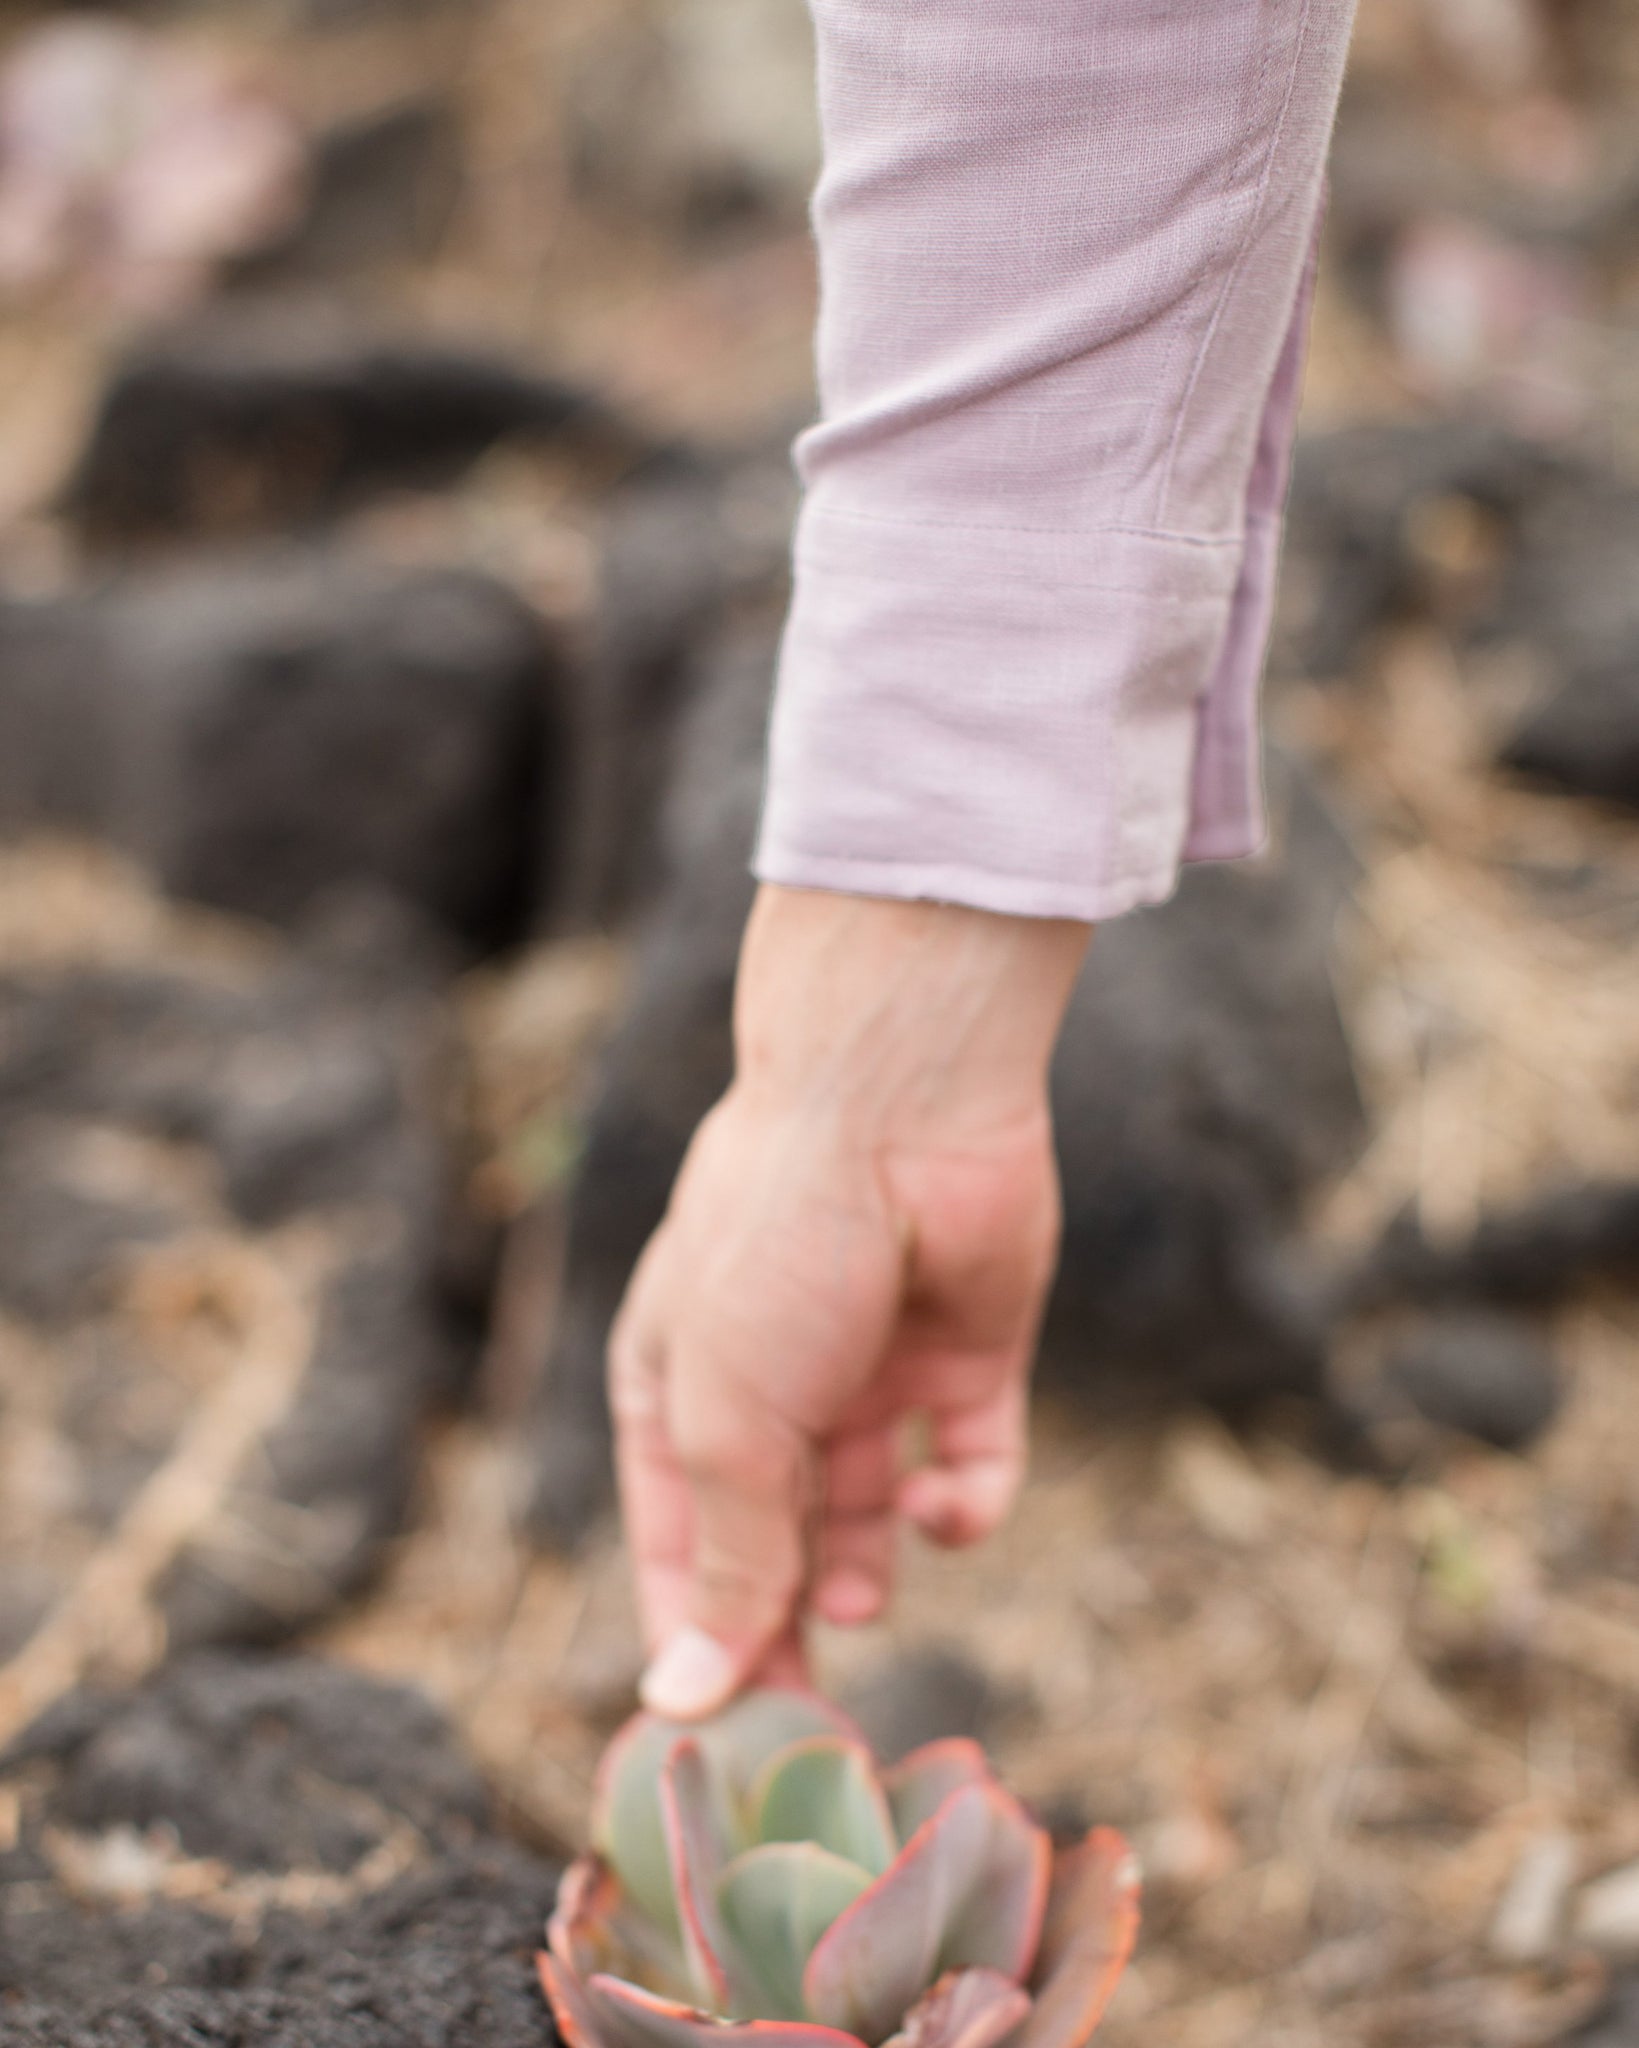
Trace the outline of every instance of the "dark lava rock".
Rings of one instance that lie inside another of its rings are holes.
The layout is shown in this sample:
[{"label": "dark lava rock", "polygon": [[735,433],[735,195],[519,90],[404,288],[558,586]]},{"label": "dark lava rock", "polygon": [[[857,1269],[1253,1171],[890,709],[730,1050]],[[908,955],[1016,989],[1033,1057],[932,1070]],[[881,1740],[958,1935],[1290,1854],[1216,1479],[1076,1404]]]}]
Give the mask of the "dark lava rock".
[{"label": "dark lava rock", "polygon": [[1639,488],[1621,473],[1587,462],[1562,461],[1548,468],[1537,488],[1523,493],[1513,516],[1515,543],[1490,616],[1482,624],[1487,634],[1532,642],[1554,683],[1568,683],[1585,676],[1616,676],[1639,669],[1639,580],[1632,571],[1639,554]]},{"label": "dark lava rock", "polygon": [[[1363,1134],[1362,1113],[1328,971],[1331,931],[1353,872],[1347,851],[1318,800],[1294,783],[1284,803],[1286,854],[1257,869],[1192,872],[1174,903],[1102,930],[1073,1003],[1053,1075],[1067,1222],[1061,1273],[1045,1337],[1044,1362],[1088,1395],[1207,1398],[1227,1405],[1320,1386],[1326,1322],[1295,1240],[1304,1192],[1347,1160]],[[674,757],[659,851],[663,885],[641,940],[631,1001],[604,1059],[570,1200],[566,1278],[554,1347],[541,1383],[536,1522],[550,1540],[573,1538],[607,1495],[609,1457],[602,1360],[609,1325],[638,1252],[661,1217],[689,1135],[729,1080],[731,995],[738,941],[753,890],[746,868],[760,800],[763,734],[777,620],[735,625],[697,648],[697,686]]]},{"label": "dark lava rock", "polygon": [[1350,1284],[1353,1304],[1369,1308],[1388,1301],[1453,1302],[1487,1301],[1522,1306],[1551,1306],[1588,1281],[1628,1287],[1639,1285],[1639,1180],[1590,1181],[1548,1191],[1518,1208],[1485,1216],[1469,1237],[1454,1244],[1430,1243],[1409,1214],[1389,1229]]},{"label": "dark lava rock", "polygon": [[1007,1703],[999,1699],[994,1683],[982,1667],[955,1646],[935,1646],[895,1655],[844,1693],[841,1703],[856,1722],[879,1759],[893,1763],[923,1744],[959,1736],[985,1742]]},{"label": "dark lava rock", "polygon": [[0,2038],[11,2048],[426,2048],[537,2048],[552,2038],[530,1961],[555,1889],[555,1869],[495,1832],[483,1787],[439,1716],[420,1695],[310,1660],[261,1661],[209,1656],[186,1659],[130,1697],[72,1694],[0,1758],[0,1785],[18,1804],[17,1842],[0,1857]]},{"label": "dark lava rock", "polygon": [[456,107],[443,96],[426,94],[395,102],[329,128],[315,138],[309,170],[309,196],[304,216],[284,244],[262,254],[246,267],[255,278],[265,273],[352,276],[361,265],[424,256],[435,252],[460,200],[463,184],[460,124]]},{"label": "dark lava rock", "polygon": [[29,602],[0,598],[0,830],[11,831],[38,823],[89,829],[108,808],[106,792],[112,770],[100,728],[107,727],[102,701],[110,655],[91,606],[78,601]]},{"label": "dark lava rock", "polygon": [[1233,1409],[1279,1394],[1318,1392],[1327,1332],[1319,1286],[1298,1241],[1305,1194],[1348,1163],[1364,1137],[1364,1116],[1330,976],[1334,927],[1353,878],[1353,861],[1328,811],[1305,781],[1289,768],[1274,779],[1279,853],[1254,867],[1202,866],[1187,873],[1172,902],[1101,929],[1072,1002],[1053,1069],[1053,1098],[1064,1198],[1063,1253],[1043,1339],[1043,1367],[1077,1390],[1120,1399],[1187,1396]]},{"label": "dark lava rock", "polygon": [[[1556,786],[1633,808],[1639,805],[1639,577],[1639,489],[1617,472],[1476,420],[1361,425],[1300,444],[1292,494],[1277,666],[1325,678],[1356,669],[1376,632],[1400,620],[1434,616],[1468,647],[1519,646],[1544,678],[1544,696],[1502,746],[1501,765]],[[1441,526],[1462,529],[1457,560],[1442,560]]]},{"label": "dark lava rock", "polygon": [[574,773],[567,829],[553,834],[542,855],[556,878],[547,895],[552,923],[569,930],[612,925],[655,897],[675,863],[662,848],[665,793],[686,709],[701,692],[702,654],[723,622],[739,614],[764,617],[784,601],[796,488],[785,436],[777,445],[714,461],[701,458],[632,479],[613,493],[608,505],[595,606],[585,657],[573,675]]},{"label": "dark lava rock", "polygon": [[778,622],[771,619],[758,626],[731,629],[697,651],[702,687],[683,724],[657,852],[667,877],[659,905],[642,927],[627,1008],[602,1057],[569,1200],[565,1273],[552,1347],[540,1385],[534,1518],[543,1536],[559,1544],[575,1541],[609,1497],[610,1443],[603,1365],[608,1332],[637,1258],[661,1218],[692,1130],[728,1085],[732,1072],[731,1010],[739,937],[753,896],[747,861],[760,800],[762,739]]},{"label": "dark lava rock", "polygon": [[1539,781],[1639,811],[1639,636],[1637,632],[1631,658],[1618,668],[1581,674],[1528,718],[1507,741],[1500,756],[1503,765]]},{"label": "dark lava rock", "polygon": [[272,549],[118,581],[87,599],[0,608],[0,826],[66,825],[98,834],[141,859],[172,892],[289,925],[337,885],[367,885],[396,894],[478,950],[502,944],[523,930],[535,885],[539,826],[562,765],[562,691],[554,649],[535,615],[497,582],[462,571],[395,572],[345,557]]},{"label": "dark lava rock", "polygon": [[214,1272],[212,1244],[278,1260],[293,1231],[322,1256],[310,1345],[287,1395],[150,1590],[173,1643],[271,1638],[313,1620],[362,1581],[403,1515],[421,1416],[456,1373],[460,1347],[438,1286],[447,1171],[436,1107],[444,1058],[442,1017],[432,996],[413,980],[388,991],[375,970],[355,984],[336,961],[292,959],[261,967],[167,961],[147,969],[73,965],[0,973],[0,1308],[30,1349],[0,1356],[0,1432],[17,1409],[56,1460],[35,1550],[53,1564],[36,1588],[35,1620],[71,1582],[77,1551],[116,1535],[139,1489],[175,1455],[232,1357],[206,1371],[188,1346],[201,1306],[142,1307],[144,1285],[188,1289],[188,1271]]},{"label": "dark lava rock", "polygon": [[[1470,507],[1494,526],[1499,547],[1511,551],[1527,507],[1570,475],[1562,457],[1488,422],[1455,418],[1404,423],[1370,423],[1302,439],[1293,468],[1276,669],[1330,679],[1350,674],[1383,626],[1428,614],[1435,598],[1419,520],[1430,506],[1456,503]],[[1489,586],[1475,595],[1474,611],[1481,611],[1494,594]]]},{"label": "dark lava rock", "polygon": [[66,506],[90,540],[111,545],[176,536],[210,537],[287,527],[337,512],[384,488],[446,484],[502,439],[578,439],[629,462],[650,452],[594,398],[479,351],[362,331],[309,304],[250,302],[217,309],[139,342],[113,372],[66,496]]},{"label": "dark lava rock", "polygon": [[1559,1376],[1553,1352],[1536,1328],[1516,1318],[1469,1310],[1427,1318],[1393,1347],[1386,1364],[1389,1387],[1406,1397],[1426,1420],[1506,1451],[1525,1450],[1543,1434],[1558,1414],[1561,1398]]}]

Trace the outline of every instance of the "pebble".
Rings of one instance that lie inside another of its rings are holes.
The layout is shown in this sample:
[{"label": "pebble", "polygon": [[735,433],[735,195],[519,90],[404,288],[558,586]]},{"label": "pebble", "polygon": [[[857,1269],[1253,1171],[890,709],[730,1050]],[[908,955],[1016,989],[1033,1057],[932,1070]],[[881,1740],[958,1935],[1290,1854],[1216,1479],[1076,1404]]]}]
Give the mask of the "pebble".
[{"label": "pebble", "polygon": [[1558,1947],[1563,1931],[1567,1901],[1576,1871],[1576,1846],[1567,1833],[1555,1832],[1536,1837],[1525,1846],[1502,1897],[1489,1934],[1490,1953],[1505,1964],[1524,1966],[1544,1961]]},{"label": "pebble", "polygon": [[1576,1939],[1606,1955],[1627,1958],[1639,1957],[1639,1861],[1614,1870],[1585,1887],[1577,1898],[1573,1923]]}]

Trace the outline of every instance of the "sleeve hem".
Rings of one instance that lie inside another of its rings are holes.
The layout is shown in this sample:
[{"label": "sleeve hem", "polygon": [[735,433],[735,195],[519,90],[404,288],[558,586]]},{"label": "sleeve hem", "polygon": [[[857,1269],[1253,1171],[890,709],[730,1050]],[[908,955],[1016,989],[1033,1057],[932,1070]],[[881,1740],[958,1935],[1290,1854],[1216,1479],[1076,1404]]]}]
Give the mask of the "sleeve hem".
[{"label": "sleeve hem", "polygon": [[[796,586],[775,701],[757,873],[769,881],[962,902],[1011,914],[1103,920],[1170,895],[1192,826],[1190,795],[1206,686],[1223,644],[1239,566],[1222,552],[1110,532],[1050,540],[1001,531],[958,547],[937,530],[835,519],[812,501],[804,511],[796,557]],[[1243,824],[1218,812],[1213,826]]]},{"label": "sleeve hem", "polygon": [[904,900],[946,902],[1005,915],[1099,923],[1166,900],[1176,889],[1179,869],[1172,862],[1148,873],[1110,878],[1099,884],[1007,875],[974,867],[804,854],[764,846],[754,865],[758,880],[774,884]]}]

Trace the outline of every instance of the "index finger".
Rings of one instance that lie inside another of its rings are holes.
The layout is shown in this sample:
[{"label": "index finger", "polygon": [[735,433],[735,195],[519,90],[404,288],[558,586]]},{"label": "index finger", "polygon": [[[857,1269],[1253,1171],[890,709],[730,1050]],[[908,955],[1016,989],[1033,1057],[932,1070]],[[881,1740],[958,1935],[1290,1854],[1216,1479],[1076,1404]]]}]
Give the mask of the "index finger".
[{"label": "index finger", "polygon": [[657,1292],[662,1246],[652,1244],[638,1267],[609,1343],[610,1404],[614,1427],[616,1472],[622,1515],[632,1560],[645,1646],[651,1656],[686,1622],[693,1541],[693,1511],[690,1489],[666,1423],[664,1400],[665,1348]]}]

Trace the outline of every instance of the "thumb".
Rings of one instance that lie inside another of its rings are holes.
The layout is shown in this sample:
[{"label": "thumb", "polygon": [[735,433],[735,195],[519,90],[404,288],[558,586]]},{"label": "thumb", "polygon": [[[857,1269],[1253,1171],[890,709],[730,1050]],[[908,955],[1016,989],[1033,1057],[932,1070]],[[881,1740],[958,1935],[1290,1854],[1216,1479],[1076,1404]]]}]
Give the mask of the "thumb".
[{"label": "thumb", "polygon": [[641,1684],[645,1705],[670,1719],[695,1720],[717,1711],[756,1675],[792,1630],[804,1583],[808,1456],[801,1434],[754,1390],[730,1382],[722,1372],[695,1374],[680,1360],[671,1385],[679,1396],[672,1437],[689,1488],[693,1525],[687,1624],[664,1644]]}]

